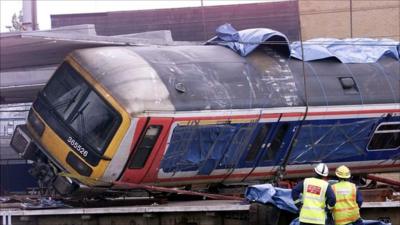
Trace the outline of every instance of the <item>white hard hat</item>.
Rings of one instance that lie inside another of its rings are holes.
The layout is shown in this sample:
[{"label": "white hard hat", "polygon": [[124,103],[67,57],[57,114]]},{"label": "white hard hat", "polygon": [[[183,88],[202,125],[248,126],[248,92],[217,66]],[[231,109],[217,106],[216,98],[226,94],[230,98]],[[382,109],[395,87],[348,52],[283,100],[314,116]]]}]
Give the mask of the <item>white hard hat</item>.
[{"label": "white hard hat", "polygon": [[324,163],[319,163],[314,169],[317,174],[325,177],[328,176],[329,170],[326,164]]}]

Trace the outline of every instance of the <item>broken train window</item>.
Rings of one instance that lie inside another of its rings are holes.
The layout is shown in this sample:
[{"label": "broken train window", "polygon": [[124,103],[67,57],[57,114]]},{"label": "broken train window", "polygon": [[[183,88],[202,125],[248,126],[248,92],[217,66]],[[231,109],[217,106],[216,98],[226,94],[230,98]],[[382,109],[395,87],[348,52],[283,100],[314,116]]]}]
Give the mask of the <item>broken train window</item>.
[{"label": "broken train window", "polygon": [[214,124],[206,125],[184,126],[176,126],[173,131],[169,144],[160,166],[163,171],[169,173],[184,171],[194,171],[198,170],[200,175],[209,174],[214,168],[235,168],[244,152],[249,148],[249,142],[254,138],[256,131],[263,124],[253,123],[240,123],[236,124]]},{"label": "broken train window", "polygon": [[383,150],[394,150],[400,147],[400,122],[384,122],[386,123],[381,123],[376,129],[368,145],[368,150],[372,151]]},{"label": "broken train window", "polygon": [[366,156],[367,154],[366,150],[370,137],[371,132],[378,122],[379,118],[367,118],[369,119],[353,120],[319,121],[310,121],[303,125],[297,138],[297,142],[293,150],[289,159],[289,164],[296,164],[308,162],[335,161],[345,160],[346,159],[357,156]]}]

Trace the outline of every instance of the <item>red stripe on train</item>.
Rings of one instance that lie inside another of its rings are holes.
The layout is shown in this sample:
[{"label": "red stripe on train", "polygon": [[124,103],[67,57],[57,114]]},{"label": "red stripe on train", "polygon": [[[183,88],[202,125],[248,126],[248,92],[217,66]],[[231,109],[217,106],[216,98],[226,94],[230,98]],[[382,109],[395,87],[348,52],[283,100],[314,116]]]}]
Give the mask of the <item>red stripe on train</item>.
[{"label": "red stripe on train", "polygon": [[[353,115],[357,114],[388,113],[400,113],[400,109],[376,109],[372,110],[362,110],[348,111],[350,110],[344,111],[335,111],[313,112],[308,112],[307,116],[314,116],[337,115]],[[180,117],[174,119],[177,121],[200,120],[207,120],[230,119],[258,119],[260,115],[233,115],[231,116],[207,116],[185,117]],[[287,113],[283,112],[281,117],[300,117],[304,116],[304,113],[294,112]],[[281,113],[272,113],[270,114],[263,114],[262,113],[261,118],[265,119],[266,118],[279,118]]]}]

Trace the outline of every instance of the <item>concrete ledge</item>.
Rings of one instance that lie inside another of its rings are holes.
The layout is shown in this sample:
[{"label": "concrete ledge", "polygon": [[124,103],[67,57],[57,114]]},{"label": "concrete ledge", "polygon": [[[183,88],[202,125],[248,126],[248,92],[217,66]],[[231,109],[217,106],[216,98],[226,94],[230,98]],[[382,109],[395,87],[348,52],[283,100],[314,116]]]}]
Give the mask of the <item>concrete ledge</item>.
[{"label": "concrete ledge", "polygon": [[[112,207],[94,208],[47,209],[31,210],[2,209],[0,214],[5,214],[13,216],[35,216],[58,215],[77,215],[100,214],[108,214],[149,213],[181,212],[208,212],[239,211],[247,211],[251,208],[249,204],[244,204],[239,201],[234,201],[226,200],[222,201],[218,200],[206,200],[202,201],[174,202],[161,205],[137,206]],[[365,202],[362,207],[363,209],[380,208],[400,208],[400,201],[394,201],[392,202]]]},{"label": "concrete ledge", "polygon": [[243,204],[239,201],[228,201],[208,200],[203,201],[175,202],[161,205],[139,206],[110,207],[108,208],[81,208],[59,209],[50,209],[28,210],[2,209],[2,213],[5,213],[12,216],[35,216],[58,215],[74,215],[97,214],[114,214],[137,213],[152,213],[175,212],[207,212],[230,211],[248,211],[251,205],[247,204]]},{"label": "concrete ledge", "polygon": [[400,208],[400,201],[388,201],[386,202],[364,202],[361,208]]}]

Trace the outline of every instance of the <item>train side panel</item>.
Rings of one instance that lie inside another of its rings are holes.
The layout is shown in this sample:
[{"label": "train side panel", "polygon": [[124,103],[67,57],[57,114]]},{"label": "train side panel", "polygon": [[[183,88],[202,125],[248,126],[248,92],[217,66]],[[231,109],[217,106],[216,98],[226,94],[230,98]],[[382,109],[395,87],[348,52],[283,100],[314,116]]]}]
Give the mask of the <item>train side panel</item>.
[{"label": "train side panel", "polygon": [[[163,185],[179,185],[195,183],[234,182],[243,182],[258,179],[266,179],[272,177],[283,160],[289,149],[297,129],[302,125],[288,160],[287,177],[298,177],[310,175],[312,163],[323,162],[328,163],[332,168],[345,164],[352,168],[355,174],[374,172],[399,171],[400,163],[393,158],[399,154],[400,131],[396,128],[400,126],[400,110],[397,104],[384,105],[367,107],[363,106],[329,107],[317,107],[311,108],[305,121],[300,123],[303,113],[262,114],[256,121],[254,116],[248,115],[236,120],[232,117],[222,117],[212,120],[206,117],[175,118],[168,132],[159,137],[158,144],[153,150],[154,156],[149,157],[146,163],[149,167],[145,178],[141,182]],[[373,144],[378,148],[370,150],[371,141],[379,130],[379,126],[386,126],[390,130],[382,131],[392,138],[392,148],[387,149],[384,143]],[[128,172],[123,177],[135,177],[138,173]],[[131,182],[128,178],[123,181]]]}]

